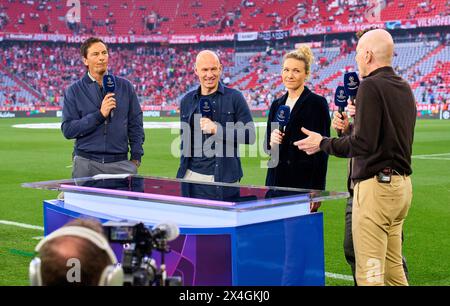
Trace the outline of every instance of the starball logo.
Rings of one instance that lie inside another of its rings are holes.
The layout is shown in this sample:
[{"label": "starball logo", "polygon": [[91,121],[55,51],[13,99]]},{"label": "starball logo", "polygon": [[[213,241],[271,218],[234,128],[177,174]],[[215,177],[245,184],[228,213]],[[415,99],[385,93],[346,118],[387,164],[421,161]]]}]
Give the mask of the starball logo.
[{"label": "starball logo", "polygon": [[285,119],[285,112],[284,110],[280,110],[279,114],[278,115],[278,120],[280,121],[284,121]]},{"label": "starball logo", "polygon": [[339,93],[337,98],[339,99],[337,100],[347,100],[347,97],[345,95],[345,91],[343,90],[339,90]]},{"label": "starball logo", "polygon": [[111,77],[109,76],[107,79],[107,86],[109,87],[111,87],[115,84],[114,83]]},{"label": "starball logo", "polygon": [[208,102],[206,101],[204,101],[202,107],[205,112],[209,112],[210,111],[210,107]]},{"label": "starball logo", "polygon": [[348,85],[349,89],[354,90],[358,88],[358,83],[356,82],[355,81],[354,77],[352,76],[349,77],[349,81]]}]

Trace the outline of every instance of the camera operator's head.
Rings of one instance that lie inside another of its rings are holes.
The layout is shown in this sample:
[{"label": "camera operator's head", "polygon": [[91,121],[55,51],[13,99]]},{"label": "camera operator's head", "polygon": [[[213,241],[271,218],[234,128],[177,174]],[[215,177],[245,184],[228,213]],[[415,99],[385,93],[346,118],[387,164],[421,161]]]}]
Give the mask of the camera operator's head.
[{"label": "camera operator's head", "polygon": [[30,285],[67,286],[123,285],[123,272],[121,267],[117,265],[117,259],[103,234],[103,230],[101,225],[98,221],[90,220],[76,219],[50,234],[41,241],[40,241],[35,250],[39,253],[39,257],[34,258],[30,265]]}]

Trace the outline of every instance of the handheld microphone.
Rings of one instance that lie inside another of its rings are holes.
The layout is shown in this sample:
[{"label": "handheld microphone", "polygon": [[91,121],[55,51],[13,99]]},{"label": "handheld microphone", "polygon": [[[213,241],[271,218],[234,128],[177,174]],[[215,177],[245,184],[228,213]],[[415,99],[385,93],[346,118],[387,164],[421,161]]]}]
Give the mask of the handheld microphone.
[{"label": "handheld microphone", "polygon": [[[112,93],[114,93],[116,84],[115,83],[115,79],[113,75],[109,74],[105,74],[103,77],[103,86],[105,90],[105,94]],[[113,118],[114,114],[114,110],[113,108],[110,112],[110,117]]]},{"label": "handheld microphone", "polygon": [[153,239],[154,238],[159,239],[163,239],[169,241],[171,241],[175,239],[179,236],[179,228],[175,223],[168,221],[159,224],[154,226],[151,231]]},{"label": "handheld microphone", "polygon": [[211,119],[212,121],[212,105],[209,99],[204,97],[199,99],[199,106],[202,117]]},{"label": "handheld microphone", "polygon": [[[338,105],[338,111],[342,116],[342,114],[347,106],[348,104],[347,102],[348,98],[348,94],[347,96],[345,90],[344,86],[338,86],[336,89],[334,102],[337,107]],[[339,137],[342,135],[342,131],[341,130],[337,130],[337,133]]]},{"label": "handheld microphone", "polygon": [[354,103],[354,102],[360,83],[358,76],[356,72],[349,72],[344,74],[344,82],[345,94],[350,97],[351,102]]},{"label": "handheld microphone", "polygon": [[279,124],[280,130],[283,134],[284,132],[284,130],[288,123],[290,118],[290,107],[285,105],[281,105],[278,109],[275,118],[277,123],[278,122]]},{"label": "handheld microphone", "polygon": [[338,86],[336,89],[334,103],[338,108],[339,113],[342,114],[344,111],[345,107],[347,107],[348,103],[347,104],[348,97],[345,92],[345,90],[344,86]]}]

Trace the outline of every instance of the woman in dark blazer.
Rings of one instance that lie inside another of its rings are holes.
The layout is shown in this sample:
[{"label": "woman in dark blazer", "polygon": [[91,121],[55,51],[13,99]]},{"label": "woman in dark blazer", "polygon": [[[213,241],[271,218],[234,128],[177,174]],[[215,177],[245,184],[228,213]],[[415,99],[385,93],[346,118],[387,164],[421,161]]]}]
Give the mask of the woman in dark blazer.
[{"label": "woman in dark blazer", "polygon": [[[309,76],[311,65],[314,59],[311,49],[305,44],[298,49],[286,54],[283,60],[282,79],[287,91],[285,95],[273,101],[269,112],[265,142],[266,152],[271,155],[266,180],[266,186],[275,186],[325,190],[328,156],[323,151],[313,155],[308,155],[293,145],[294,141],[308,137],[301,132],[301,126],[325,136],[330,136],[330,118],[328,104],[325,98],[314,93],[304,85]],[[289,121],[283,133],[277,128],[276,114],[280,105],[286,105],[290,107],[291,112]]]}]

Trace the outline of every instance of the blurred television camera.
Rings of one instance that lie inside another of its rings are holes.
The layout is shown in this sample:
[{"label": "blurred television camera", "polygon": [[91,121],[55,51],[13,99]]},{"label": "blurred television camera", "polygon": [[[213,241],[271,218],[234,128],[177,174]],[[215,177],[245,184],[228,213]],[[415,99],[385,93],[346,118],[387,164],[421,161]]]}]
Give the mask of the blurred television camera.
[{"label": "blurred television camera", "polygon": [[[179,229],[176,224],[169,222],[159,224],[150,229],[140,222],[119,222],[109,221],[103,224],[104,231],[107,238],[111,243],[119,243],[123,245],[122,267],[124,274],[124,286],[182,286],[182,281],[181,277],[167,277],[165,262],[165,254],[170,252],[170,248],[167,242],[173,240],[179,236]],[[161,253],[161,263],[158,268],[156,262],[151,256],[154,249]]]}]

